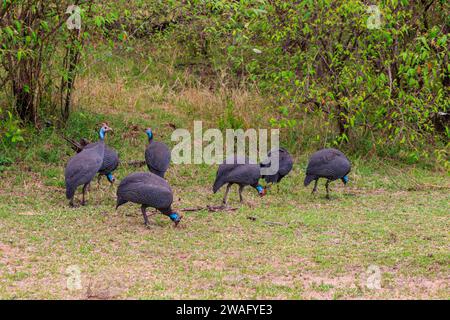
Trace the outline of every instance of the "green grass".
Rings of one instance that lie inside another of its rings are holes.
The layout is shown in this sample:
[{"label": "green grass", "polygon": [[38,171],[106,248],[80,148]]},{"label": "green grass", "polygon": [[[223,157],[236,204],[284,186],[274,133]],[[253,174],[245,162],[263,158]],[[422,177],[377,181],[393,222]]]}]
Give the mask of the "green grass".
[{"label": "green grass", "polygon": [[[153,216],[151,228],[145,229],[138,205],[127,204],[115,212],[115,192],[104,179],[100,188],[93,182],[87,207],[69,209],[65,197],[63,172],[65,163],[73,153],[61,136],[95,139],[97,124],[107,121],[114,130],[106,142],[119,151],[122,163],[115,175],[119,180],[137,169],[125,165],[129,160],[142,160],[146,141],[143,128],[153,127],[157,139],[174,146],[170,139],[173,126],[191,129],[193,120],[204,114],[208,127],[218,123],[207,107],[210,98],[169,89],[165,80],[130,67],[126,84],[118,89],[121,79],[112,68],[97,79],[98,69],[86,75],[94,84],[81,86],[77,102],[78,107],[65,129],[46,128],[38,134],[30,129],[26,131],[27,146],[9,152],[8,161],[1,162],[0,180],[0,299],[42,298],[134,298],[138,299],[209,298],[329,299],[372,298],[450,298],[448,279],[450,257],[449,252],[450,209],[449,176],[439,171],[374,159],[352,158],[353,167],[347,187],[335,181],[332,185],[332,200],[326,200],[322,181],[319,195],[313,197],[303,183],[308,154],[296,154],[294,171],[261,200],[253,190],[245,190],[245,204],[240,206],[235,188],[229,201],[238,211],[210,213],[205,211],[185,213],[179,228],[174,229],[170,220],[161,215]],[[198,165],[172,166],[166,175],[175,193],[174,208],[181,212],[183,208],[220,204],[224,189],[214,196],[211,190],[217,166]],[[76,291],[67,290],[67,267],[79,266],[83,289]],[[381,291],[367,288],[367,267],[377,265],[381,272]],[[113,81],[105,91],[95,85],[103,76]],[[152,94],[135,95],[149,87]],[[226,106],[228,101],[217,98],[216,102]]]}]

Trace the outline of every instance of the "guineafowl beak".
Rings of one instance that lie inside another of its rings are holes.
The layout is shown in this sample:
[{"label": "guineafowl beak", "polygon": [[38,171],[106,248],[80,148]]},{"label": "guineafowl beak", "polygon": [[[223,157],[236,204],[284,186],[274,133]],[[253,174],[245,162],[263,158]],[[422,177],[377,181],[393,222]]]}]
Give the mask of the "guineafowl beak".
[{"label": "guineafowl beak", "polygon": [[267,193],[267,188],[265,188],[261,191],[263,192],[260,192],[259,196],[260,194],[260,197],[264,197]]},{"label": "guineafowl beak", "polygon": [[112,128],[109,127],[107,123],[103,123],[102,126],[103,131],[104,133],[108,132],[112,132],[113,131]]}]

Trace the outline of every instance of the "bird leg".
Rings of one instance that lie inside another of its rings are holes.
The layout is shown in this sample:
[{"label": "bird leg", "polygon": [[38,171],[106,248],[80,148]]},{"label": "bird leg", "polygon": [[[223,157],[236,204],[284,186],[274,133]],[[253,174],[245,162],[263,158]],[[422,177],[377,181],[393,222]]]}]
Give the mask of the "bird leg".
[{"label": "bird leg", "polygon": [[240,202],[243,203],[243,198],[242,193],[244,189],[244,186],[239,186],[239,192]]},{"label": "bird leg", "polygon": [[230,189],[232,185],[230,182],[227,186],[227,187],[223,200],[224,207],[225,206],[227,205],[228,196]]},{"label": "bird leg", "polygon": [[89,187],[89,184],[85,184],[83,187],[82,194],[82,200],[81,205],[84,206],[86,205],[86,199],[85,201],[86,195],[86,191]]},{"label": "bird leg", "polygon": [[146,207],[144,206],[142,206],[141,209],[144,219],[145,226],[149,226],[149,222],[147,213],[146,212]]},{"label": "bird leg", "polygon": [[69,206],[72,208],[75,208],[74,201],[74,197],[72,197],[69,202]]},{"label": "bird leg", "polygon": [[327,180],[326,185],[326,193],[327,191],[326,198],[329,199],[330,199],[329,190],[329,186],[330,180]]},{"label": "bird leg", "polygon": [[317,192],[318,180],[317,178],[315,181],[314,187],[312,191],[312,194],[315,194]]}]

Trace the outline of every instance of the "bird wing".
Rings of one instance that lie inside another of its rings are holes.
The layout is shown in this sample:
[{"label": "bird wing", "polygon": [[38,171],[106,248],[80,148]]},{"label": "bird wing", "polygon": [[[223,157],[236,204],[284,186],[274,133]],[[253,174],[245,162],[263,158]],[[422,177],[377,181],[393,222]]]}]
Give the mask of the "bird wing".
[{"label": "bird wing", "polygon": [[139,172],[128,175],[124,180],[121,181],[125,184],[128,183],[138,183],[151,184],[159,186],[170,190],[171,189],[167,181],[164,179],[152,173],[148,172]]},{"label": "bird wing", "polygon": [[163,143],[153,141],[147,148],[145,153],[145,157],[147,165],[157,171],[162,172],[166,172],[170,164],[171,156],[169,148]]},{"label": "bird wing", "polygon": [[103,156],[101,156],[96,152],[92,152],[93,148],[89,150],[84,150],[72,157],[69,161],[65,171],[65,177],[67,182],[74,183],[77,185],[84,184],[90,182],[99,170],[102,164]]},{"label": "bird wing", "polygon": [[272,165],[272,161],[278,157],[279,159],[279,167],[277,173],[270,175],[265,175],[264,177],[267,182],[277,182],[281,178],[285,176],[292,170],[293,166],[293,162],[292,158],[286,149],[281,148],[277,150],[273,150],[269,152],[267,158],[259,164],[264,168],[268,168]]},{"label": "bird wing", "polygon": [[350,163],[346,157],[339,151],[332,149],[324,149],[326,150],[321,150],[312,156],[308,164],[306,174],[310,175],[326,177],[334,178],[338,178],[342,177],[350,171]]},{"label": "bird wing", "polygon": [[165,209],[170,207],[173,201],[173,195],[171,189],[163,184],[156,183],[152,176],[145,176],[145,174],[134,174],[124,178],[118,188],[117,193],[118,197],[124,200],[140,204],[143,204],[154,208]]},{"label": "bird wing", "polygon": [[224,178],[226,182],[230,182],[240,184],[248,185],[252,185],[257,183],[260,177],[260,169],[259,165],[246,164],[238,165],[230,171],[227,174]]},{"label": "bird wing", "polygon": [[278,172],[281,176],[285,176],[292,170],[293,166],[293,160],[291,156],[288,152],[283,149],[280,149],[281,152],[279,154],[279,168]]},{"label": "bird wing", "polygon": [[101,173],[107,174],[112,172],[117,169],[117,168],[119,164],[119,157],[117,152],[111,148],[105,146],[105,150],[103,162],[101,167],[99,171]]}]

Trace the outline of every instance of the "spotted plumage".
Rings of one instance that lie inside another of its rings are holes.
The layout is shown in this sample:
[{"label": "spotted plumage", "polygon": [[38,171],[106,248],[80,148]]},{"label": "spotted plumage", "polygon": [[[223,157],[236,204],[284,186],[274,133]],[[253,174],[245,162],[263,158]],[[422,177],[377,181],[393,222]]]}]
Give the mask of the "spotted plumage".
[{"label": "spotted plumage", "polygon": [[173,193],[167,181],[155,174],[146,172],[139,172],[131,174],[121,181],[117,191],[117,203],[116,208],[128,202],[139,204],[141,204],[141,209],[144,219],[145,225],[149,225],[148,216],[146,210],[149,207],[155,208],[163,214],[168,216],[177,226],[182,217],[172,210]]},{"label": "spotted plumage", "polygon": [[65,169],[65,174],[66,196],[69,201],[69,206],[74,206],[73,202],[75,193],[78,186],[83,186],[83,196],[81,204],[85,206],[85,194],[90,183],[100,169],[103,163],[105,149],[105,145],[104,141],[106,133],[112,130],[105,124],[103,124],[99,132],[100,138],[98,142],[94,143],[88,148],[81,151],[70,159]]},{"label": "spotted plumage", "polygon": [[235,156],[230,156],[219,166],[213,188],[213,192],[216,193],[223,185],[227,184],[227,188],[224,196],[223,203],[227,205],[228,194],[232,185],[235,184],[239,185],[239,191],[240,201],[243,202],[242,192],[245,186],[251,186],[257,190],[260,196],[264,196],[266,193],[266,189],[259,184],[259,179],[261,178],[260,165],[255,163],[251,163],[247,157]]},{"label": "spotted plumage", "polygon": [[279,183],[285,176],[289,174],[293,167],[293,161],[292,157],[287,150],[283,148],[280,148],[275,150],[271,150],[268,154],[266,159],[261,163],[261,168],[269,168],[273,165],[273,161],[278,161],[278,169],[276,173],[270,174],[263,174],[262,177],[267,183]]},{"label": "spotted plumage", "polygon": [[[112,185],[115,181],[115,177],[113,175],[113,173],[117,168],[119,164],[119,156],[117,152],[113,149],[105,145],[104,156],[102,164],[98,172],[98,181],[99,183],[102,176],[105,176]],[[92,144],[88,144],[82,149],[88,149],[96,145],[94,144],[96,143],[90,143]]]},{"label": "spotted plumage", "polygon": [[316,181],[313,190],[314,194],[317,190],[317,186],[319,178],[323,178],[327,179],[326,185],[327,197],[329,199],[329,183],[334,180],[341,179],[345,185],[348,181],[348,175],[351,169],[351,164],[347,157],[340,151],[336,149],[331,148],[319,150],[310,157],[306,172],[306,176],[303,185],[308,186],[312,181]]},{"label": "spotted plumage", "polygon": [[145,160],[149,171],[163,178],[164,178],[165,174],[168,169],[171,160],[171,156],[170,151],[166,144],[154,140],[153,131],[150,129],[145,130],[149,140],[149,143],[145,151]]}]

